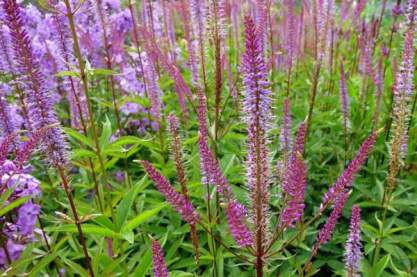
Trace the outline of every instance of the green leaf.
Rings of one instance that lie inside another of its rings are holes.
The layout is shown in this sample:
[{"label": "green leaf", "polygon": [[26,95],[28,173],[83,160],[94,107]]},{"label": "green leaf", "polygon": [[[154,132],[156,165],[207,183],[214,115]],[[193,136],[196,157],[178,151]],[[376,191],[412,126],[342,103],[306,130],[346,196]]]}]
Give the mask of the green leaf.
[{"label": "green leaf", "polygon": [[391,255],[387,254],[378,261],[373,270],[374,272],[374,276],[382,276],[382,274],[384,270],[387,266],[390,260],[390,256]]},{"label": "green leaf", "polygon": [[66,134],[72,138],[76,140],[82,144],[87,146],[91,148],[91,149],[95,149],[93,141],[88,138],[85,136],[70,128],[66,128],[64,127],[63,129]]},{"label": "green leaf", "polygon": [[132,276],[137,277],[142,277],[146,276],[146,274],[151,264],[151,259],[152,255],[150,247],[149,247],[140,261],[139,265],[136,268]]},{"label": "green leaf", "polygon": [[88,72],[89,74],[93,76],[93,75],[102,76],[107,76],[116,75],[117,73],[118,72],[109,69],[101,68],[95,68],[93,69],[89,69]]},{"label": "green leaf", "polygon": [[72,71],[61,71],[55,74],[56,77],[64,77],[68,76],[73,77],[80,78],[80,76],[78,72]]},{"label": "green leaf", "polygon": [[19,183],[15,183],[12,187],[8,188],[0,197],[0,203],[3,203],[7,201],[10,196],[11,196],[15,189],[18,184]]},{"label": "green leaf", "polygon": [[83,267],[76,263],[68,259],[67,259],[60,257],[64,262],[66,264],[71,268],[71,271],[78,273],[79,276],[87,277],[90,276],[89,274]]},{"label": "green leaf", "polygon": [[131,190],[126,193],[123,199],[118,206],[116,216],[116,227],[120,232],[120,230],[127,219],[129,212],[132,208],[132,206],[137,195],[141,189],[143,184],[147,177],[143,177],[138,184],[135,185]]},{"label": "green leaf", "polygon": [[[118,233],[111,230],[105,227],[102,227],[94,224],[90,224],[86,223],[87,224],[82,224],[82,230],[84,234],[98,235],[103,237],[107,237],[119,239],[123,239],[123,236],[122,236]],[[54,227],[46,228],[47,231],[54,232],[64,232],[77,233],[78,231],[75,225],[76,224],[65,224],[67,225],[63,225],[56,227]]]},{"label": "green leaf", "polygon": [[51,253],[53,254],[48,254],[44,257],[43,257],[41,261],[37,262],[35,267],[33,267],[28,276],[30,277],[35,276],[39,276],[39,272],[53,261],[55,260],[55,258],[59,255],[56,253]]},{"label": "green leaf", "polygon": [[32,197],[29,196],[24,196],[26,197],[22,197],[16,200],[15,200],[6,206],[0,209],[0,216],[2,216],[6,214],[8,212],[18,207],[26,202],[28,202],[26,201]]},{"label": "green leaf", "polygon": [[106,115],[106,120],[103,125],[103,130],[99,141],[100,147],[101,149],[105,149],[108,144],[109,144],[111,135],[112,135],[112,128],[111,123],[108,117]]},{"label": "green leaf", "polygon": [[96,154],[92,151],[85,149],[74,149],[71,154],[71,160],[77,160],[85,158],[92,158],[96,157]]},{"label": "green leaf", "polygon": [[121,233],[125,233],[131,231],[147,220],[156,215],[157,213],[168,205],[167,203],[162,203],[164,204],[161,204],[155,208],[154,209],[148,210],[138,215],[132,219],[127,222],[121,229]]},{"label": "green leaf", "polygon": [[131,144],[134,145],[147,145],[146,142],[150,142],[151,140],[149,139],[147,140],[140,138],[132,136],[122,136],[114,141],[109,145],[114,146],[123,146]]}]

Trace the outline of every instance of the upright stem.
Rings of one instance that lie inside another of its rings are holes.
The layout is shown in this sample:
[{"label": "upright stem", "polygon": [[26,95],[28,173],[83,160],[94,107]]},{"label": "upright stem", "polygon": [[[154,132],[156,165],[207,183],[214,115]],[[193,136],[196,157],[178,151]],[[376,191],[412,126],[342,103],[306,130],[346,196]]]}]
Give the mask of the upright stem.
[{"label": "upright stem", "polygon": [[316,94],[317,94],[318,84],[321,66],[321,62],[320,61],[316,61],[316,63],[314,71],[313,81],[310,99],[309,102],[309,109],[307,118],[306,129],[306,136],[305,140],[307,141],[311,125],[312,117],[315,104]]},{"label": "upright stem", "polygon": [[213,38],[215,46],[215,106],[214,133],[214,137],[217,143],[218,132],[220,121],[221,94],[222,88],[222,76],[221,53],[221,40],[219,32],[218,20],[218,10],[217,1],[213,1],[213,7],[215,16],[214,25],[214,36]]},{"label": "upright stem", "polygon": [[[81,125],[82,126],[83,134],[86,136],[88,136],[87,128],[84,117],[80,99],[75,87],[74,81],[71,75],[68,78],[70,82],[71,92],[73,93],[78,111]],[[70,63],[67,50],[67,47],[65,43],[65,39],[61,24],[59,19],[55,13],[54,17],[57,25],[60,38],[61,46],[63,51],[64,60],[68,71],[70,71]],[[97,199],[99,206],[100,211],[103,212],[103,205],[101,199],[101,195],[97,178],[93,163],[91,158],[88,158],[88,163],[90,168],[95,189],[97,195]]]},{"label": "upright stem", "polygon": [[[260,162],[260,150],[258,146],[256,150],[257,164],[257,190],[258,192],[255,199],[257,208],[256,210],[257,218],[258,222],[255,223],[257,227],[256,234],[256,267],[257,277],[263,277],[263,260],[264,254],[263,239],[263,231],[261,227],[263,223],[262,200],[261,190],[262,190],[261,186],[260,173],[261,169]],[[259,138],[257,135],[257,141],[259,144]]]},{"label": "upright stem", "polygon": [[83,249],[84,255],[86,259],[88,269],[91,277],[95,277],[94,273],[86,244],[81,226],[81,222],[78,215],[72,194],[70,190],[68,182],[63,168],[59,166],[58,168],[57,168],[65,190],[68,199],[70,204],[70,207],[72,211],[74,218],[76,227],[79,234],[79,239]]},{"label": "upright stem", "polygon": [[205,59],[204,40],[202,30],[201,31],[199,27],[198,36],[199,50],[200,54],[201,66],[203,81],[204,86],[204,90],[206,98],[208,98],[208,86],[206,74],[206,64]]},{"label": "upright stem", "polygon": [[[74,53],[77,59],[84,91],[87,99],[87,103],[90,122],[93,138],[95,145],[95,150],[100,166],[102,170],[103,184],[107,184],[107,180],[106,171],[104,164],[103,158],[101,153],[101,149],[98,137],[97,129],[95,124],[95,120],[93,111],[92,102],[89,91],[87,76],[85,70],[85,66],[83,61],[76,31],[75,26],[74,17],[69,0],[64,0],[67,12],[66,16],[67,16],[69,23],[73,39],[73,43]],[[113,211],[112,205],[109,202],[111,211]]]},{"label": "upright stem", "polygon": [[[388,110],[389,110],[388,114],[389,116],[385,125],[385,133],[386,141],[387,141],[390,135],[390,131],[392,123],[393,100],[393,95],[394,95],[392,92],[390,99],[389,107]],[[388,61],[391,53],[391,50],[394,34],[396,32],[396,28],[395,27],[397,18],[395,15],[392,25],[391,30],[388,47],[388,51],[386,59]],[[387,68],[388,68],[388,63],[385,63],[383,73],[382,80],[384,80]],[[383,163],[385,159],[385,155],[381,155],[380,165],[381,164]],[[397,5],[400,5],[401,1],[402,0],[397,0]]]},{"label": "upright stem", "polygon": [[[274,45],[273,32],[273,28],[272,5],[272,1],[268,1],[268,12],[269,32],[269,36],[270,50],[271,58],[270,56],[271,70],[271,81],[272,79],[271,87],[272,91],[274,91],[275,77],[275,72],[274,68],[275,58]],[[288,82],[288,86],[287,97],[289,93],[290,79],[290,75],[291,73],[289,71]],[[291,69],[291,64],[290,67]]]},{"label": "upright stem", "polygon": [[379,35],[379,33],[382,22],[386,7],[387,0],[383,0],[381,11],[379,18],[377,27],[376,32],[376,37],[375,35],[376,39]]},{"label": "upright stem", "polygon": [[[261,140],[262,134],[262,129],[260,120],[258,115],[255,122],[256,126],[255,141],[256,168],[256,185],[255,206],[256,220],[255,224],[256,232],[256,250],[256,269],[257,277],[263,277],[263,261],[265,252],[264,245],[264,222],[263,199],[263,194],[264,190],[261,177],[263,166],[261,165],[262,161],[261,156],[261,150],[260,148],[263,143]],[[260,111],[259,94],[256,99],[256,111]]]},{"label": "upright stem", "polygon": [[[107,24],[105,18],[105,16],[102,9],[102,4],[101,0],[96,0],[97,9],[102,27],[103,39],[104,46],[106,58],[106,63],[107,69],[112,70],[113,70],[112,59],[110,51],[111,45],[109,44],[106,26]],[[117,127],[119,131],[120,134],[122,134],[122,128],[120,118],[119,109],[117,105],[117,100],[115,86],[115,82],[112,74],[109,77],[110,83],[110,87],[112,95],[113,105],[114,110],[116,118]]]},{"label": "upright stem", "polygon": [[48,241],[46,234],[44,230],[44,226],[40,216],[38,214],[37,217],[41,231],[43,239],[44,239],[46,247],[47,247],[49,253],[53,252],[51,251],[51,247]]}]

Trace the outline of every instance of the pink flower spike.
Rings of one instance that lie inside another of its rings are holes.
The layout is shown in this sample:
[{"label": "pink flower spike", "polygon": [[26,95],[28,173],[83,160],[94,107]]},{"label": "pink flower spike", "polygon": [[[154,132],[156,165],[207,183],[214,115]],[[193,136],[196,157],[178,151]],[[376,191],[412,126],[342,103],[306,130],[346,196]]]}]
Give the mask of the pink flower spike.
[{"label": "pink flower spike", "polygon": [[340,193],[347,189],[351,187],[356,174],[357,174],[366,160],[375,143],[377,137],[377,133],[373,132],[362,144],[357,152],[355,157],[337,180],[335,184],[327,191],[323,198],[320,208],[322,212],[329,203],[334,203]]},{"label": "pink flower spike", "polygon": [[164,255],[163,250],[161,246],[157,240],[152,240],[152,253],[153,267],[154,277],[169,277],[169,273],[166,265],[164,259]]},{"label": "pink flower spike", "polygon": [[182,194],[178,193],[171,185],[167,179],[163,176],[147,161],[141,161],[142,165],[152,181],[153,181],[158,190],[162,193],[170,204],[174,207],[184,220],[190,224],[195,224],[199,219],[199,215],[195,210],[191,202],[185,198]]}]

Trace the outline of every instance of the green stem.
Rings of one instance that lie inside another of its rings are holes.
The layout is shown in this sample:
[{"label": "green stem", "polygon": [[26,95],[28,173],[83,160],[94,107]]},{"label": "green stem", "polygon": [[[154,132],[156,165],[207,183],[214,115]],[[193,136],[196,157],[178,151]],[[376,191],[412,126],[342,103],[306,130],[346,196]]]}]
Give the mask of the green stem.
[{"label": "green stem", "polygon": [[91,264],[91,260],[89,256],[86,244],[85,239],[81,226],[81,222],[78,215],[73,197],[71,192],[69,186],[64,170],[62,167],[58,167],[57,169],[59,173],[66,194],[69,201],[71,210],[73,214],[75,222],[74,223],[76,226],[79,236],[80,243],[83,249],[84,255],[86,259],[87,266],[91,277],[95,277],[94,272]]},{"label": "green stem", "polygon": [[[90,95],[86,72],[84,62],[82,58],[81,52],[75,27],[74,17],[69,0],[64,0],[67,12],[66,16],[67,16],[73,40],[74,55],[76,56],[78,63],[82,82],[85,95],[86,95],[87,101],[88,110],[90,122],[93,138],[95,145],[95,150],[102,172],[103,184],[106,185],[107,183],[107,176],[102,155],[101,153],[101,149],[98,137],[97,129],[95,123],[91,97]],[[109,200],[110,210],[113,215],[113,209],[110,201]],[[101,187],[99,187],[98,194],[99,192]]]}]

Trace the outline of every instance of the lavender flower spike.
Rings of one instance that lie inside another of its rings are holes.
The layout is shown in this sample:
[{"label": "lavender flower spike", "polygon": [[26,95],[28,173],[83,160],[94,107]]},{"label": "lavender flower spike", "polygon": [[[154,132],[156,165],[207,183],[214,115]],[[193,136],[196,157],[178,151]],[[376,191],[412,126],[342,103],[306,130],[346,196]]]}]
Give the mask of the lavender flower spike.
[{"label": "lavender flower spike", "polygon": [[202,183],[206,185],[212,184],[216,184],[218,193],[225,199],[226,205],[226,215],[230,231],[237,244],[241,247],[252,245],[253,242],[251,233],[246,224],[246,219],[247,215],[246,208],[235,200],[232,190],[220,167],[219,163],[211,151],[208,144],[208,136],[207,121],[205,97],[200,89],[197,89],[197,94],[199,101],[198,113],[199,127],[199,142],[200,160],[202,176]]},{"label": "lavender flower spike", "polygon": [[[393,122],[395,127],[391,143],[392,147],[390,153],[391,159],[394,163],[401,162],[407,154],[408,142],[408,129],[411,113],[411,98],[413,91],[414,65],[414,58],[415,54],[414,43],[416,29],[417,13],[417,1],[413,0],[409,0],[407,4],[406,12],[408,29],[405,34],[402,58],[399,70],[396,75],[393,93],[394,93]],[[396,166],[392,162],[392,166]]]},{"label": "lavender flower spike", "polygon": [[354,205],[352,208],[352,213],[350,223],[350,231],[348,239],[346,243],[345,251],[345,258],[346,268],[348,276],[352,277],[356,276],[359,269],[359,263],[361,256],[361,246],[360,237],[361,239],[360,230],[360,209],[358,205]]},{"label": "lavender flower spike", "polygon": [[164,259],[164,254],[162,249],[161,246],[158,241],[154,240],[152,240],[152,253],[153,267],[154,277],[169,277],[169,273],[166,265]]},{"label": "lavender flower spike", "polygon": [[256,249],[260,264],[266,242],[268,224],[269,186],[269,164],[267,144],[267,132],[270,126],[271,110],[270,106],[271,102],[271,93],[267,77],[268,73],[265,65],[262,34],[258,33],[255,23],[251,17],[247,16],[245,19],[245,43],[246,49],[242,59],[242,65],[243,81],[245,88],[244,107],[244,111],[246,115],[245,120],[247,124],[248,134],[247,176],[248,184],[251,194],[251,198],[253,213],[253,221],[256,228]]},{"label": "lavender flower spike", "polygon": [[3,164],[7,159],[9,152],[14,140],[16,139],[17,135],[17,133],[13,133],[0,140],[0,166],[4,165]]},{"label": "lavender flower spike", "polygon": [[343,62],[341,62],[340,67],[340,90],[341,110],[342,108],[344,126],[345,134],[346,136],[349,115],[348,98],[347,91],[345,74]]},{"label": "lavender flower spike", "polygon": [[[5,0],[2,5],[6,15],[5,23],[9,27],[15,59],[17,61],[19,73],[23,76],[21,80],[27,92],[27,101],[29,105],[29,115],[33,122],[34,129],[38,129],[58,123],[57,117],[53,108],[53,103],[48,89],[45,85],[43,73],[42,75],[39,62],[35,57],[30,38],[25,30],[20,7],[15,0]],[[67,152],[68,147],[61,130],[59,127],[49,128],[45,141],[44,150],[48,155],[50,162],[55,166],[64,166],[68,163]]]},{"label": "lavender flower spike", "polygon": [[304,197],[306,186],[306,166],[302,158],[302,154],[304,150],[305,130],[305,124],[303,123],[299,128],[295,145],[293,147],[293,151],[288,166],[285,170],[283,188],[289,199],[288,203],[282,212],[280,219],[281,219],[280,224],[283,227],[291,227],[301,219],[305,206],[304,201]]},{"label": "lavender flower spike", "polygon": [[142,165],[157,188],[165,197],[170,204],[174,207],[184,220],[191,224],[196,223],[199,219],[199,215],[195,210],[192,204],[182,195],[177,192],[171,185],[167,179],[163,176],[147,161],[142,161]]},{"label": "lavender flower spike", "polygon": [[218,162],[213,155],[208,146],[207,137],[204,137],[200,134],[199,142],[201,159],[205,161],[202,165],[202,169],[208,172],[204,180],[206,182],[216,184],[218,193],[224,197],[227,206],[226,209],[226,215],[230,231],[237,244],[241,247],[249,246],[253,242],[251,233],[246,224],[246,219],[247,215],[246,208],[236,200],[229,184],[222,172]]},{"label": "lavender flower spike", "polygon": [[335,184],[327,191],[323,198],[320,208],[322,212],[329,203],[336,203],[335,200],[340,193],[347,189],[351,187],[355,176],[357,174],[368,157],[369,154],[372,149],[376,139],[378,133],[374,132],[362,143],[359,150],[354,158],[342,174],[337,180]]},{"label": "lavender flower spike", "polygon": [[0,85],[0,136],[4,137],[9,135],[15,132],[16,128],[14,120],[13,120],[9,105],[5,97],[5,91],[2,90],[6,88],[1,84]]},{"label": "lavender flower spike", "polygon": [[28,162],[35,148],[44,138],[50,126],[46,126],[32,133],[29,139],[22,145],[17,153],[14,161],[18,169],[22,169],[26,162]]}]

